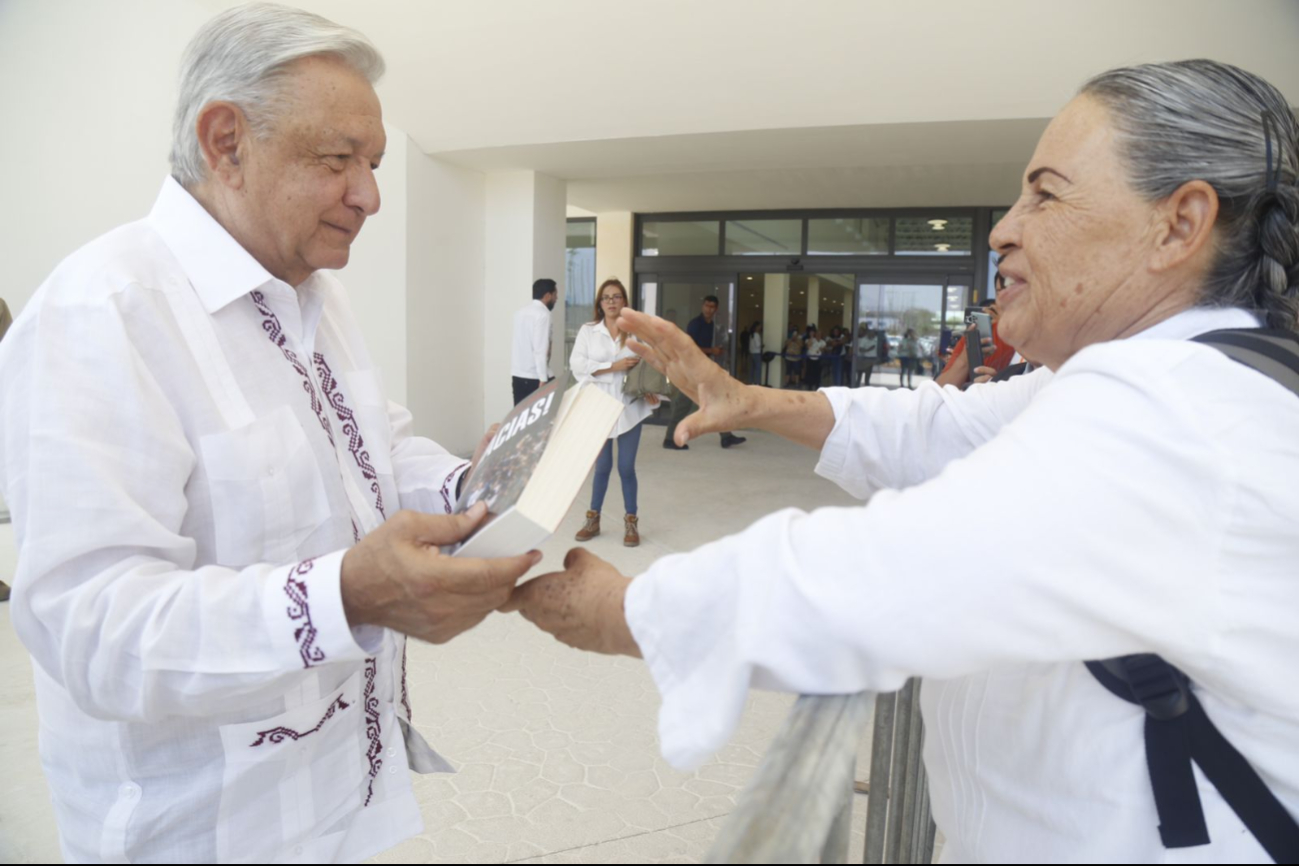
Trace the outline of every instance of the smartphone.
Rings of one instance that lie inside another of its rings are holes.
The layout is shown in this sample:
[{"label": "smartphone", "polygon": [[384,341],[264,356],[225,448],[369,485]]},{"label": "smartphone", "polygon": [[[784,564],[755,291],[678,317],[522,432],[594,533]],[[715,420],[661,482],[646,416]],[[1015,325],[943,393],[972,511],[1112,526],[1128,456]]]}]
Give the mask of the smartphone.
[{"label": "smartphone", "polygon": [[981,311],[969,313],[969,321],[977,326],[980,338],[991,342],[993,341],[992,324],[990,315],[980,310]]},{"label": "smartphone", "polygon": [[981,334],[977,329],[969,329],[965,335],[965,349],[969,365],[969,381],[973,381],[976,375],[975,370],[984,365],[984,357],[980,338]]}]

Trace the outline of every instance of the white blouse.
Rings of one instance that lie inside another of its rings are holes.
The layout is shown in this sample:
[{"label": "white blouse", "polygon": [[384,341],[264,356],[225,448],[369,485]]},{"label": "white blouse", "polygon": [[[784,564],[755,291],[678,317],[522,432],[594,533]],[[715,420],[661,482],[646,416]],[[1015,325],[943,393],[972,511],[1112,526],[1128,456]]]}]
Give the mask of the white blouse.
[{"label": "white blouse", "polygon": [[[589,322],[581,326],[578,332],[570,360],[570,368],[578,382],[593,382],[603,391],[623,401],[626,407],[610,435],[611,439],[631,430],[655,410],[646,399],[637,399],[622,393],[626,373],[619,371],[602,373],[597,375],[596,371],[609,368],[615,361],[636,356],[629,346],[621,345],[612,337],[604,323]],[[628,335],[628,342],[635,338]]]},{"label": "white blouse", "polygon": [[632,583],[625,602],[628,621],[663,697],[659,728],[664,755],[678,767],[696,764],[729,740],[751,687],[820,694],[896,690],[908,676],[922,676],[925,752],[935,819],[948,840],[944,860],[978,862],[1264,862],[1264,850],[1196,769],[1211,845],[1173,851],[1162,848],[1143,746],[1144,711],[1109,694],[1080,661],[1154,651],[1188,673],[1207,714],[1294,815],[1299,813],[1299,579],[1299,401],[1280,385],[1188,337],[1220,328],[1257,326],[1250,314],[1236,310],[1192,310],[1128,339],[1088,347],[1060,367],[962,391],[928,382],[917,390],[825,389],[837,419],[816,471],[869,503],[859,507],[777,511],[742,533],[659,561]]}]

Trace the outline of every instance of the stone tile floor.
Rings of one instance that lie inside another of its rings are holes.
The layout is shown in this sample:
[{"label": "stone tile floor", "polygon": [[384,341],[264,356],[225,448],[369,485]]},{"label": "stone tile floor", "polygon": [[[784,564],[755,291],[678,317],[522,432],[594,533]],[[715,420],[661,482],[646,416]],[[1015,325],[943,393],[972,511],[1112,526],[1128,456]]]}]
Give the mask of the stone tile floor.
[{"label": "stone tile floor", "polygon": [[[416,726],[460,769],[457,774],[414,777],[426,825],[424,833],[376,857],[372,862],[700,863],[792,704],[792,696],[755,692],[734,739],[710,761],[692,774],[675,771],[658,756],[656,732],[657,692],[640,661],[578,653],[552,640],[516,616],[494,615],[476,629],[444,646],[412,645],[408,669]],[[740,529],[777,507],[848,504],[851,498],[812,473],[815,454],[768,435],[750,432],[748,444],[725,451],[709,436],[682,453],[659,448],[662,427],[648,427],[639,457],[643,546],[632,551],[621,546],[621,491],[615,476],[606,501],[606,533],[589,546],[631,576],[664,554],[688,549]],[[29,659],[8,623],[8,605],[0,605],[0,757],[6,772],[0,780],[0,862],[58,862],[60,857],[48,792],[36,754],[36,714]],[[589,500],[589,482],[559,532],[545,547],[541,571],[559,567]],[[12,573],[14,558],[12,526],[0,526],[0,580]],[[852,855],[860,863],[866,798],[857,797]],[[869,733],[864,731],[858,778],[865,778]]]}]

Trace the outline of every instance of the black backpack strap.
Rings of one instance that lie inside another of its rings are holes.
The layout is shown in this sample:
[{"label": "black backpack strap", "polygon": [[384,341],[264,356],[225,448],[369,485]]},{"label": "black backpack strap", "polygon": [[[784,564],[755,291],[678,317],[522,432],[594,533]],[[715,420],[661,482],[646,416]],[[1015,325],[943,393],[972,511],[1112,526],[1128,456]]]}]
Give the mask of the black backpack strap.
[{"label": "black backpack strap", "polygon": [[1242,754],[1230,744],[1207,716],[1197,699],[1192,694],[1190,708],[1185,717],[1191,744],[1191,757],[1272,859],[1277,863],[1299,863],[1299,825],[1270,790]]},{"label": "black backpack strap", "polygon": [[1147,764],[1157,810],[1161,840],[1166,848],[1184,848],[1208,844],[1210,840],[1192,768],[1193,752],[1187,717],[1193,699],[1188,679],[1182,672],[1155,654],[1142,654],[1084,663],[1095,678],[1117,697],[1143,707],[1146,712],[1144,737]]},{"label": "black backpack strap", "polygon": [[[1160,822],[1161,839],[1166,848],[1190,847],[1210,843],[1192,767],[1194,761],[1275,863],[1299,863],[1299,824],[1269,789],[1241,753],[1232,746],[1210,720],[1193,693],[1187,675],[1155,654],[1141,654],[1084,663],[1103,686],[1121,699],[1142,706],[1146,714],[1144,735],[1148,767]],[[1299,334],[1281,329],[1221,329],[1192,338],[1269,377],[1299,397]]]},{"label": "black backpack strap", "polygon": [[1299,396],[1299,336],[1292,332],[1276,329],[1230,329],[1209,332],[1196,337],[1191,341],[1212,346],[1231,358],[1267,376]]},{"label": "black backpack strap", "polygon": [[1182,848],[1208,844],[1210,840],[1192,768],[1193,761],[1276,863],[1299,863],[1299,825],[1243,756],[1231,745],[1211,721],[1191,689],[1187,675],[1155,654],[1143,654],[1085,663],[1089,671],[1106,688],[1121,699],[1142,706],[1146,711],[1144,736],[1147,764],[1159,819],[1161,840],[1166,848]]}]

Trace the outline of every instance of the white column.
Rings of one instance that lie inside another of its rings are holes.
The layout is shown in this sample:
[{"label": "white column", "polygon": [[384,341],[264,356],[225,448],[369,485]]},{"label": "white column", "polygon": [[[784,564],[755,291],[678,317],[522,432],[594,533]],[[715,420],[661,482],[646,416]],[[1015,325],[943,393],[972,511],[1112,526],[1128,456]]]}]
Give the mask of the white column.
[{"label": "white column", "polygon": [[807,316],[806,320],[808,325],[817,325],[818,333],[823,335],[824,326],[820,319],[820,309],[819,305],[820,297],[820,284],[818,276],[813,275],[808,277],[807,300]]},{"label": "white column", "polygon": [[634,250],[634,215],[630,212],[598,213],[596,223],[596,285],[611,277],[621,280],[631,293],[636,292],[632,282]]},{"label": "white column", "polygon": [[530,171],[488,173],[486,180],[484,319],[482,331],[483,417],[484,429],[504,416],[512,405],[511,378],[512,321],[514,312],[531,302],[531,285],[537,278],[555,279],[560,291],[552,321],[552,353],[550,369],[557,376],[563,371],[562,311],[564,302],[566,226],[566,182]]},{"label": "white column", "polygon": [[484,431],[482,344],[485,322],[485,174],[425,155],[412,143],[408,150],[408,229],[406,341],[407,355],[407,405],[413,415],[415,433],[433,439],[458,455],[471,455]]},{"label": "white column", "polygon": [[[780,353],[783,349],[788,323],[788,312],[789,276],[785,274],[766,274],[764,278],[763,331],[764,350]],[[779,388],[784,382],[784,363],[782,358],[774,358],[770,365],[769,376],[764,380]]]}]

